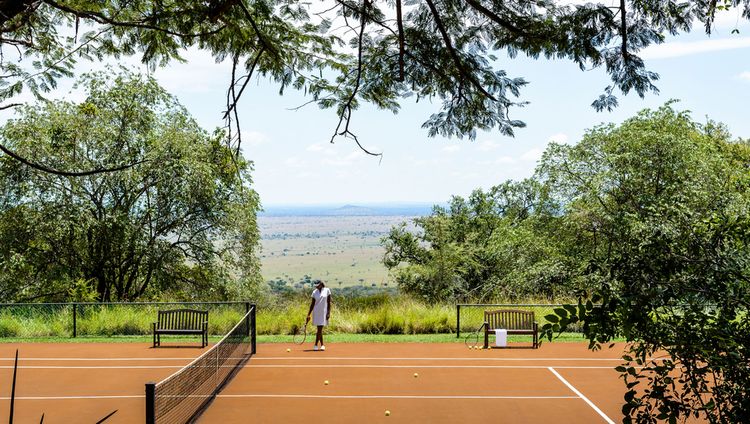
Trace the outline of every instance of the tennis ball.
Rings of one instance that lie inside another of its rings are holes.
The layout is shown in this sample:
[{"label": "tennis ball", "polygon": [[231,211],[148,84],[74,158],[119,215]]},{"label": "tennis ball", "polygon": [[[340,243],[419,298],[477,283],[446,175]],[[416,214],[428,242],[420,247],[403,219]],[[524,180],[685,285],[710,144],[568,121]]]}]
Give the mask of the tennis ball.
[{"label": "tennis ball", "polygon": [[414,378],[417,378],[419,376],[418,373],[414,373],[413,377],[414,375]]},{"label": "tennis ball", "polygon": [[329,381],[327,380],[325,380],[324,383],[324,385],[329,385]]},{"label": "tennis ball", "polygon": [[291,352],[291,349],[289,348],[286,349],[287,352]]},{"label": "tennis ball", "polygon": [[389,410],[386,410],[385,412],[385,416],[390,416],[390,414],[391,414]]}]

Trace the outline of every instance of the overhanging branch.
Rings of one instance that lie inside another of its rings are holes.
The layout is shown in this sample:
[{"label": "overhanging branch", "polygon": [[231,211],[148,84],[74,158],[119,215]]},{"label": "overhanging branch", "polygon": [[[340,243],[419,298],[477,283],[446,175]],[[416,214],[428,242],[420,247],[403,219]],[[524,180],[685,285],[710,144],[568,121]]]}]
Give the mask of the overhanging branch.
[{"label": "overhanging branch", "polygon": [[0,150],[10,157],[34,169],[51,174],[69,177],[79,177],[114,172],[125,170],[141,164],[147,162],[147,160],[143,160],[133,163],[111,168],[99,168],[91,170],[75,172],[58,170],[32,161],[12,151],[0,143]]}]

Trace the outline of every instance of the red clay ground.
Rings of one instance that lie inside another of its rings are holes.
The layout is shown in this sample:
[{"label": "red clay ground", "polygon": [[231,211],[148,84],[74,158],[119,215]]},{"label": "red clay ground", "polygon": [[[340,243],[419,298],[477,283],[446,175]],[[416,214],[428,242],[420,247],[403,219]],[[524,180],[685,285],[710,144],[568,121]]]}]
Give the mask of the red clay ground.
[{"label": "red clay ground", "polygon": [[[618,364],[622,346],[591,353],[580,343],[546,343],[539,350],[523,349],[468,350],[463,344],[330,344],[326,352],[316,352],[291,344],[260,344],[257,353],[221,393],[201,418],[201,423],[297,423],[321,420],[327,423],[455,423],[467,421],[474,423],[594,423],[621,422],[620,410],[624,388],[613,368]],[[105,423],[143,423],[145,414],[144,382],[161,380],[176,371],[205,349],[153,349],[147,344],[0,344],[0,420],[7,416],[12,376],[12,360],[16,347],[21,352],[16,397],[16,423],[38,422],[43,411],[46,423],[93,423],[113,410],[119,411]]]}]

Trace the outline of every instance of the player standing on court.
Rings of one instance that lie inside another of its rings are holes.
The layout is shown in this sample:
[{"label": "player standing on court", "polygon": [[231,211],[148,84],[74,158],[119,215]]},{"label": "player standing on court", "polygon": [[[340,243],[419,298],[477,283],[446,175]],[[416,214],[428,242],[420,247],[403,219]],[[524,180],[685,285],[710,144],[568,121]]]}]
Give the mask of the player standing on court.
[{"label": "player standing on court", "polygon": [[[325,347],[323,341],[323,327],[327,325],[330,317],[331,305],[331,294],[330,289],[326,288],[324,282],[317,279],[315,287],[316,287],[311,296],[311,302],[307,318],[307,322],[309,322],[312,314],[312,319],[313,323],[317,328],[314,350],[320,350],[324,351]],[[320,349],[318,346],[318,341],[320,344]]]}]

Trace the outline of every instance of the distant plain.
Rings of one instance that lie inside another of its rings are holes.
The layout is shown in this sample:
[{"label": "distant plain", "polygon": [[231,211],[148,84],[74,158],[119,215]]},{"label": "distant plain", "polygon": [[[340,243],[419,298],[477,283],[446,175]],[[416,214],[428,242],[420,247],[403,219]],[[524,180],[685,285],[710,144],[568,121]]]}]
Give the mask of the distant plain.
[{"label": "distant plain", "polygon": [[[412,224],[415,216],[391,215],[299,215],[273,216],[261,215],[257,218],[261,236],[261,254],[262,274],[265,281],[282,280],[292,283],[300,282],[307,276],[312,279],[323,279],[332,287],[364,286],[375,287],[385,287],[394,286],[382,261],[385,251],[381,244],[381,239],[387,235],[391,228],[405,222]],[[365,209],[358,213],[367,213]]]}]

